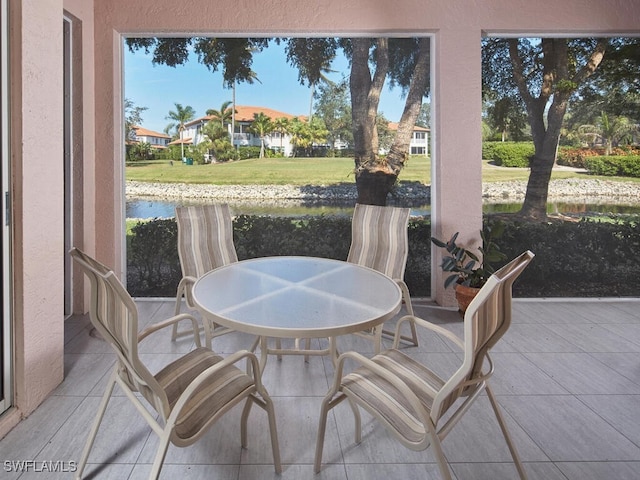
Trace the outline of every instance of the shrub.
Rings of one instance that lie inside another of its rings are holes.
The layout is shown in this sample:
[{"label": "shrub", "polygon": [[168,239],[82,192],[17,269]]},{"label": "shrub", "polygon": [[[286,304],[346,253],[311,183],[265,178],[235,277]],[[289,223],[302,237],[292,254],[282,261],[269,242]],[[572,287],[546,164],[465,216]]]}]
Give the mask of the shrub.
[{"label": "shrub", "polygon": [[177,225],[174,219],[154,219],[149,221],[141,221],[132,227],[132,234],[127,252],[127,283],[129,292],[134,296],[175,296],[178,283],[181,277],[181,270],[177,250]]},{"label": "shrub", "polygon": [[[521,297],[567,297],[636,296],[640,288],[640,276],[636,274],[640,267],[640,225],[638,217],[612,218],[607,222],[584,221],[576,222],[523,223],[501,219],[505,228],[498,244],[509,260],[528,249],[536,254],[535,259],[514,285],[514,295]],[[346,260],[351,238],[351,217],[345,216],[273,217],[241,215],[234,219],[234,240],[239,259],[278,255],[306,255]],[[132,237],[127,251],[128,287],[132,296],[174,296],[181,274],[177,250],[177,227],[174,219],[139,222],[132,230]],[[405,280],[413,297],[426,297],[430,295],[431,273],[431,227],[429,219],[416,218],[409,221],[409,250]],[[491,228],[495,217],[486,216],[484,228]]]},{"label": "shrub", "polygon": [[510,259],[528,248],[537,255],[514,286],[514,295],[526,297],[553,297],[636,296],[640,288],[640,277],[635,273],[640,266],[640,259],[636,253],[640,247],[640,226],[637,218],[612,218],[610,222],[598,222],[586,219],[579,222],[543,223],[509,223],[501,240],[501,247]]},{"label": "shrub", "polygon": [[627,156],[604,156],[590,157],[585,160],[585,167],[590,174],[598,175],[611,176],[640,177],[640,156],[635,156],[629,155]]},{"label": "shrub", "polygon": [[[351,217],[335,215],[327,216],[281,217],[239,215],[234,220],[234,242],[239,260],[258,257],[288,255],[313,256],[343,260],[347,258],[351,240]],[[128,289],[133,296],[174,296],[181,277],[181,272],[177,251],[177,226],[174,219],[154,219],[137,223],[132,229],[132,236],[127,253],[128,275]],[[430,222],[419,219],[410,221],[408,235],[410,244],[405,280],[414,295],[428,296],[430,289],[430,245],[423,240],[429,238]]]},{"label": "shrub", "polygon": [[260,154],[260,146],[243,146],[238,148],[237,152],[238,154],[238,159],[244,160],[249,159],[255,158],[259,158]]},{"label": "shrub", "polygon": [[483,159],[492,160],[496,165],[508,167],[528,167],[530,159],[534,154],[535,150],[532,142],[483,142]]},{"label": "shrub", "polygon": [[561,147],[558,152],[557,159],[557,164],[578,168],[585,168],[585,160],[590,157],[604,155],[604,148],[575,148]]}]

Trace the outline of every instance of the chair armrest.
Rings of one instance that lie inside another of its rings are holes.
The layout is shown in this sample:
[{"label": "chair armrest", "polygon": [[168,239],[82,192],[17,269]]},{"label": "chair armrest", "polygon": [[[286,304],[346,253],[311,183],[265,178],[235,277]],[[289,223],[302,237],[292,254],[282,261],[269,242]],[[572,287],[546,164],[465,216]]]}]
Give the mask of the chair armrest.
[{"label": "chair armrest", "polygon": [[445,337],[462,349],[464,349],[464,342],[456,335],[452,332],[438,325],[418,317],[411,315],[405,315],[397,321],[394,337],[393,348],[399,348],[401,325],[406,321],[412,320],[418,326],[429,329],[440,335]]},{"label": "chair armrest", "polygon": [[176,301],[176,310],[175,314],[179,314],[180,302],[183,296],[184,296],[188,303],[187,289],[191,287],[196,282],[197,278],[190,276],[184,276],[180,281],[177,288]]},{"label": "chair armrest", "polygon": [[195,342],[197,347],[201,346],[199,333],[199,325],[197,319],[193,316],[184,312],[183,314],[176,315],[170,318],[151,325],[142,330],[138,335],[138,343],[151,334],[160,330],[165,327],[174,325],[180,321],[187,319],[191,320],[193,328]]}]

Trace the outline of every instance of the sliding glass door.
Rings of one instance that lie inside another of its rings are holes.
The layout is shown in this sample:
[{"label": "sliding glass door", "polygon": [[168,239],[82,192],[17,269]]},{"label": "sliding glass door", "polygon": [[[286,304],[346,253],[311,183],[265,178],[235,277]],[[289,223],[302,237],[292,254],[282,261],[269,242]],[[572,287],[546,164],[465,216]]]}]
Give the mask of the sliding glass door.
[{"label": "sliding glass door", "polygon": [[1,206],[0,217],[2,226],[0,263],[1,285],[0,306],[2,314],[0,329],[0,365],[2,378],[0,380],[0,414],[11,406],[12,393],[11,389],[12,367],[11,359],[12,337],[11,307],[10,242],[10,225],[9,162],[9,102],[8,79],[8,0],[0,0],[0,144],[1,166],[0,170],[1,182]]}]

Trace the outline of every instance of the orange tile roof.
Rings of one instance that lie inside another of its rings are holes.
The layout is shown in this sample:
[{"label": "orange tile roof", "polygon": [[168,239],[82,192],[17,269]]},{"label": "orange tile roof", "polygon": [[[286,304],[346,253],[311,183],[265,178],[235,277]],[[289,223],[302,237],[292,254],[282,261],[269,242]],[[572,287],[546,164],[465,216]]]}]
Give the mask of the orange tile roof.
[{"label": "orange tile roof", "polygon": [[[292,119],[296,116],[291,114],[287,113],[264,107],[248,106],[240,106],[236,105],[236,112],[237,112],[235,117],[237,121],[253,121],[254,115],[255,114],[263,113],[267,116],[272,120],[283,117],[288,119]],[[300,119],[306,119],[306,117],[301,116],[297,116]]]},{"label": "orange tile roof", "polygon": [[171,138],[169,135],[149,130],[139,126],[134,126],[132,127],[135,131],[137,136],[150,136],[162,138]]},{"label": "orange tile roof", "polygon": [[[296,117],[302,121],[306,121],[307,117],[303,115],[294,115],[265,107],[236,105],[235,110],[236,108],[235,120],[241,122],[251,122],[254,118],[254,114],[264,113],[267,116],[272,120],[279,118],[286,118],[290,120]],[[187,127],[203,122],[210,121],[213,117],[208,115],[203,117],[200,117],[186,124]]]}]

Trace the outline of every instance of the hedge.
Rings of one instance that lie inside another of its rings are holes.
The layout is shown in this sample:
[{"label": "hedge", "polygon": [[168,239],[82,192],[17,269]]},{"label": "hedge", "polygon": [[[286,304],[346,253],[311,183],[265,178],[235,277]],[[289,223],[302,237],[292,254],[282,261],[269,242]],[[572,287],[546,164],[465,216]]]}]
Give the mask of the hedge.
[{"label": "hedge", "polygon": [[490,160],[499,166],[510,167],[529,167],[530,158],[534,155],[535,149],[532,142],[483,142],[483,159]]},{"label": "hedge", "polygon": [[[637,217],[612,218],[607,222],[584,220],[579,222],[549,223],[531,223],[505,222],[505,232],[497,242],[509,260],[528,248],[537,256],[514,286],[514,295],[522,297],[587,297],[638,296],[640,289],[640,255],[640,225]],[[268,217],[242,215],[234,218],[234,240],[239,259],[277,255],[305,255],[341,259],[346,259],[350,242],[350,218],[346,216]],[[128,288],[132,296],[149,296],[174,297],[181,274],[177,252],[177,227],[173,219],[155,219],[134,225],[127,252]],[[409,254],[405,278],[413,297],[430,297],[430,267],[431,261],[430,220],[415,218],[409,222]],[[495,217],[486,216],[485,226],[495,221]]]},{"label": "hedge", "polygon": [[627,156],[597,156],[585,158],[584,165],[590,174],[596,175],[611,176],[640,177],[640,156],[636,156],[629,155]]}]

